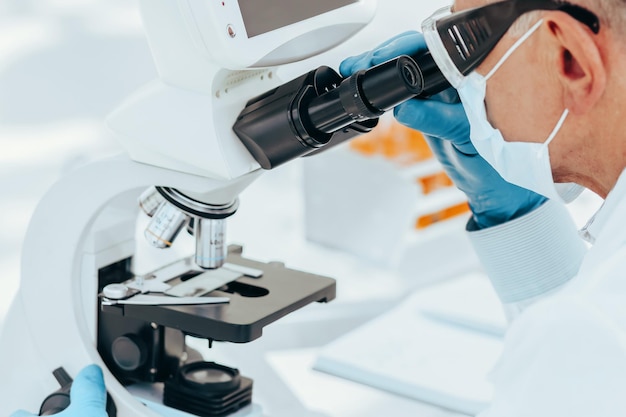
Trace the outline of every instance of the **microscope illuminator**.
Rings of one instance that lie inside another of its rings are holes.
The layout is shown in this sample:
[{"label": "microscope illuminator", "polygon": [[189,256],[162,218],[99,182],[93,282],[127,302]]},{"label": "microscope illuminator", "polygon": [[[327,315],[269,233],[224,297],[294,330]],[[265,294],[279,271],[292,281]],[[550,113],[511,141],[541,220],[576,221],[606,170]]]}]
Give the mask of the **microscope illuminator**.
[{"label": "microscope illuminator", "polygon": [[252,402],[252,391],[253,381],[240,375],[239,370],[211,362],[201,361],[182,366],[173,378],[164,383],[164,404],[202,417],[222,416],[228,414],[233,413]]}]

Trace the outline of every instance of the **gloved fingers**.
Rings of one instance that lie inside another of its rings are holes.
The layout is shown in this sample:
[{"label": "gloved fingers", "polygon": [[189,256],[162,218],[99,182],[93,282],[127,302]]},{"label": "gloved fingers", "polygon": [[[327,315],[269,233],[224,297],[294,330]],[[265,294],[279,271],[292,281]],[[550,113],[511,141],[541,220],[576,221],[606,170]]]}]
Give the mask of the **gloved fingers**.
[{"label": "gloved fingers", "polygon": [[413,32],[406,32],[386,45],[375,50],[372,55],[372,64],[376,65],[401,55],[414,55],[421,51],[425,51],[428,49],[422,33],[411,31]]},{"label": "gloved fingers", "polygon": [[26,411],[22,410],[19,410],[15,412],[9,417],[35,417],[35,415]]},{"label": "gloved fingers", "polygon": [[70,393],[70,397],[71,401],[70,408],[75,409],[82,409],[86,407],[96,410],[105,410],[106,406],[106,391],[102,371],[97,365],[89,365],[80,372],[73,381]]},{"label": "gloved fingers", "polygon": [[428,98],[429,99],[445,103],[451,104],[462,103],[459,96],[457,90],[451,87],[443,91]]},{"label": "gloved fingers", "polygon": [[412,99],[399,105],[394,110],[394,116],[401,123],[407,126],[420,131],[427,135],[451,141],[458,150],[465,154],[471,155],[477,153],[469,138],[470,129],[464,109],[460,103],[452,104],[432,100]]},{"label": "gloved fingers", "polygon": [[370,67],[371,58],[378,49],[383,48],[398,39],[405,36],[410,32],[405,32],[397,35],[387,40],[373,49],[357,55],[346,58],[340,65],[339,72],[344,76],[349,76],[354,72],[360,69],[364,69]]},{"label": "gloved fingers", "polygon": [[[451,142],[447,141],[447,140],[428,135],[425,135],[426,142],[427,142],[436,159],[440,161],[444,168],[450,168],[455,171],[449,171],[456,173],[458,170],[455,164],[456,159],[455,156],[455,152]],[[448,172],[448,169],[445,170]]]},{"label": "gloved fingers", "polygon": [[402,33],[388,40],[374,49],[359,55],[347,58],[340,64],[339,72],[345,77],[350,75],[359,70],[366,69],[401,55],[412,55],[427,49],[422,33],[412,31]]},{"label": "gloved fingers", "polygon": [[453,142],[428,135],[425,135],[425,139],[434,155],[440,162],[457,187],[465,192],[464,186],[467,181],[472,181],[476,179],[475,173],[472,170],[476,164],[470,160],[480,156],[476,153],[467,155],[459,152],[456,148]]},{"label": "gloved fingers", "polygon": [[493,182],[498,183],[502,180],[493,177],[497,175],[486,162],[478,154],[468,155],[463,154],[456,150],[453,143],[447,140],[426,135],[426,139],[431,150],[457,188],[466,194],[472,213],[482,215],[493,204],[491,200],[494,195],[492,191]]}]

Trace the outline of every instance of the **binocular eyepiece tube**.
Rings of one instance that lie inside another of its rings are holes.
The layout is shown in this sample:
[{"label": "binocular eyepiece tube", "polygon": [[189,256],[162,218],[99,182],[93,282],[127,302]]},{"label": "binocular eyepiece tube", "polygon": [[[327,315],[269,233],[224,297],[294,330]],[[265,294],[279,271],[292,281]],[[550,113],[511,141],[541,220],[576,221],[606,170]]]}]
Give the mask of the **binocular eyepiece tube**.
[{"label": "binocular eyepiece tube", "polygon": [[328,67],[321,67],[249,101],[232,129],[264,169],[270,169],[292,159],[324,149],[371,130],[376,124],[379,117],[399,104],[415,97],[427,97],[447,89],[450,85],[436,65],[429,51],[415,57],[404,55],[344,78]]},{"label": "binocular eyepiece tube", "polygon": [[418,95],[422,90],[422,82],[419,69],[414,61],[405,55],[396,59],[367,70],[360,71],[347,78],[336,88],[313,99],[307,107],[307,115],[314,128],[325,133],[332,133],[345,127],[355,122],[377,118],[400,103]]}]

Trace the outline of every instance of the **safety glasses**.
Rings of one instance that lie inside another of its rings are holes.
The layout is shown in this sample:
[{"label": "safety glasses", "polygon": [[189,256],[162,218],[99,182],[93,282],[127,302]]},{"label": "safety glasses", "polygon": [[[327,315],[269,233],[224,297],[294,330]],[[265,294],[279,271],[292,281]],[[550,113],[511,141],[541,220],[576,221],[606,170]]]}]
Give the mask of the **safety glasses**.
[{"label": "safety glasses", "polygon": [[556,10],[565,12],[588,27],[592,32],[597,34],[601,26],[598,17],[590,11],[579,6],[559,0],[506,0],[480,7],[453,13],[450,7],[442,8],[423,22],[422,27],[426,42],[437,65],[452,86],[458,87],[466,76],[480,65],[516,20],[525,13],[538,10]]}]

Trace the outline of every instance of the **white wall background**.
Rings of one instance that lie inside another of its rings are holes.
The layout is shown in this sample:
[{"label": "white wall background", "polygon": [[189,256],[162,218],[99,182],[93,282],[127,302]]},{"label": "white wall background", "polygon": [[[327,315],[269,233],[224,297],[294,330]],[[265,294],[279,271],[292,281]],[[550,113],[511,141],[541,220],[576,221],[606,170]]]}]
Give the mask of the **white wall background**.
[{"label": "white wall background", "polygon": [[[105,136],[102,119],[123,97],[156,75],[142,30],[136,3],[122,0],[5,0],[0,5],[0,191],[0,317],[6,312],[10,298],[18,286],[20,248],[29,218],[39,198],[63,171],[90,158],[116,151],[118,145]],[[55,237],[41,237],[53,244]]]}]

